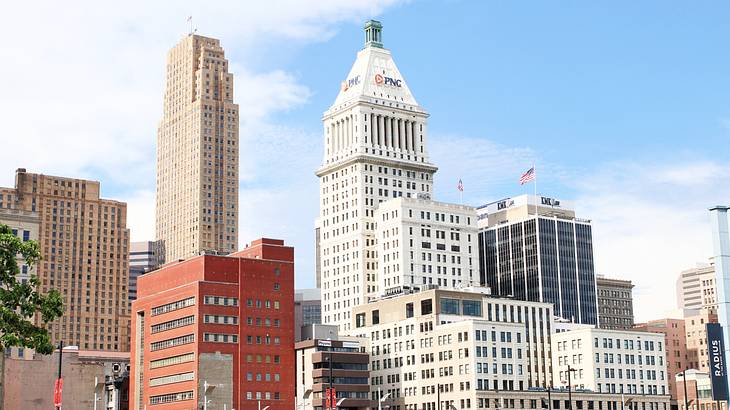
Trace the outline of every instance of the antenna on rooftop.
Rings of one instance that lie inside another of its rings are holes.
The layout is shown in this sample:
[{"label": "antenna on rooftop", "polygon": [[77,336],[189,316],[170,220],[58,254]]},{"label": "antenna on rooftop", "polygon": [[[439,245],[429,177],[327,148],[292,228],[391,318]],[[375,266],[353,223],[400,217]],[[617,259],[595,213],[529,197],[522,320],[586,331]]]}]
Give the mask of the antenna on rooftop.
[{"label": "antenna on rooftop", "polygon": [[191,35],[197,32],[197,28],[194,28],[193,26],[192,15],[190,15],[189,17],[188,15],[187,21],[189,24],[189,35]]}]

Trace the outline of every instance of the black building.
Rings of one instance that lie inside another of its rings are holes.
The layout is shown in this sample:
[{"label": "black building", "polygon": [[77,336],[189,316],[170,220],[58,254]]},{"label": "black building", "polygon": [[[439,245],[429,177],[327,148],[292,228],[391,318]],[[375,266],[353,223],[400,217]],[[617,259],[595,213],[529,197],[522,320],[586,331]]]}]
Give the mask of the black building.
[{"label": "black building", "polygon": [[[513,297],[517,299],[554,303],[554,314],[577,323],[598,324],[597,304],[592,239],[592,227],[589,221],[575,218],[573,211],[562,206],[560,201],[550,198],[525,196],[496,202],[480,208],[479,259],[481,284],[490,287],[493,295]],[[540,203],[535,207],[535,199],[540,199]]]}]

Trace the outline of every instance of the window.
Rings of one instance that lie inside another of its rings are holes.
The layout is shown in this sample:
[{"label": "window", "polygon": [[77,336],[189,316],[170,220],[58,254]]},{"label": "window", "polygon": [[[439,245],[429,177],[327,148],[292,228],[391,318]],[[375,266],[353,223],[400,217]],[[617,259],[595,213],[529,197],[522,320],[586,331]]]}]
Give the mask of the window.
[{"label": "window", "polygon": [[432,314],[433,312],[432,299],[426,299],[421,301],[421,315],[425,315]]},{"label": "window", "polygon": [[204,304],[211,305],[234,306],[238,306],[238,298],[230,297],[217,296],[213,296],[205,295],[204,298]]},{"label": "window", "polygon": [[161,404],[189,400],[193,400],[193,391],[185,391],[187,392],[172,393],[154,396],[150,396],[150,404]]},{"label": "window", "polygon": [[153,369],[173,365],[183,363],[190,362],[194,360],[194,353],[189,353],[181,355],[175,356],[162,359],[154,360],[150,362],[150,368]]},{"label": "window", "polygon": [[185,299],[166,304],[161,306],[155,307],[151,309],[151,316],[154,316],[165,313],[181,309],[186,307],[195,305],[195,297],[190,297]]},{"label": "window", "polygon": [[414,307],[413,303],[407,303],[406,306],[406,318],[412,318],[414,315]]},{"label": "window", "polygon": [[181,327],[189,325],[194,323],[195,315],[190,315],[192,316],[188,316],[154,325],[152,325],[151,329],[151,333],[157,333]]},{"label": "window", "polygon": [[189,381],[194,379],[194,372],[188,372],[186,373],[177,374],[155,378],[151,378],[149,382],[150,386],[157,386],[185,381]]},{"label": "window", "polygon": [[373,310],[371,313],[371,324],[374,325],[379,324],[379,310]]},{"label": "window", "polygon": [[482,317],[482,305],[481,301],[469,300],[462,300],[463,311],[463,315],[468,316]]},{"label": "window", "polygon": [[440,301],[441,314],[452,314],[457,315],[460,313],[459,304],[459,300],[455,299],[445,298],[441,298]]}]

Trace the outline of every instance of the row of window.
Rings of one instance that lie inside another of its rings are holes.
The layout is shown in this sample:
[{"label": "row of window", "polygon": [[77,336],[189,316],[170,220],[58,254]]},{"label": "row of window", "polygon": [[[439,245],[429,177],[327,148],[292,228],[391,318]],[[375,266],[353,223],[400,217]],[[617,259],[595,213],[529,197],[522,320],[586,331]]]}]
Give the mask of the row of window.
[{"label": "row of window", "polygon": [[208,333],[204,333],[204,341],[208,342],[229,343],[238,343],[238,335],[230,334],[222,334]]},{"label": "row of window", "polygon": [[185,392],[171,393],[167,394],[152,396],[150,398],[150,404],[162,404],[180,401],[193,400],[194,396],[193,391],[187,391]]},{"label": "row of window", "polygon": [[186,335],[165,340],[151,343],[151,351],[155,351],[173,347],[186,344],[193,343],[195,340],[195,335],[193,334]]},{"label": "row of window", "polygon": [[193,315],[188,316],[169,321],[154,325],[152,325],[151,330],[152,334],[190,325],[195,323],[195,316]]},{"label": "row of window", "polygon": [[194,372],[186,372],[188,373],[183,373],[153,378],[150,379],[150,386],[158,386],[175,383],[186,381],[190,381],[194,379]]},{"label": "row of window", "polygon": [[187,307],[195,305],[195,297],[190,297],[185,299],[173,302],[167,304],[152,308],[151,311],[151,316],[154,316],[173,311],[181,309]]},{"label": "row of window", "polygon": [[156,360],[150,361],[150,368],[153,369],[183,363],[194,361],[195,355],[194,353],[189,353],[181,355],[174,356]]}]

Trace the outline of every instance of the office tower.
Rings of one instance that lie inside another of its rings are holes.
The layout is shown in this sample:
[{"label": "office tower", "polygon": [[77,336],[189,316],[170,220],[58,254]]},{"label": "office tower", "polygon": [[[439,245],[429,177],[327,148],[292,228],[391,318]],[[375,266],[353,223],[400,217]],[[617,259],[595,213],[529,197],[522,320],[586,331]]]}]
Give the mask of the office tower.
[{"label": "office tower", "polygon": [[203,252],[222,254],[233,252],[237,249],[238,221],[239,116],[237,104],[233,104],[233,78],[219,40],[192,34],[187,36],[168,52],[163,115],[158,127],[157,159],[156,239],[161,240],[165,250],[164,261],[169,262],[194,256]]},{"label": "office tower", "polygon": [[295,333],[295,341],[302,341],[302,328],[308,325],[321,324],[321,291],[317,288],[312,289],[300,289],[295,291],[294,301]]},{"label": "office tower", "polygon": [[322,291],[322,318],[324,323],[340,325],[343,330],[349,328],[352,307],[368,302],[379,293],[378,261],[375,232],[376,228],[375,212],[381,202],[396,197],[431,197],[433,176],[437,169],[428,159],[427,144],[427,113],[416,101],[387,49],[383,48],[381,23],[370,20],[365,27],[365,48],[358,52],[356,60],[342,84],[334,104],[324,113],[323,120],[325,151],[322,165],[316,173],[320,180],[320,213],[316,223],[319,240],[318,270]]},{"label": "office tower", "polygon": [[203,255],[179,262],[173,262],[138,278],[138,299],[131,304],[133,313],[130,390],[131,409],[142,410],[175,408],[194,409],[251,409],[259,404],[272,410],[294,409],[294,249],[275,239],[258,239],[244,250],[225,256]]},{"label": "office tower", "polygon": [[665,358],[667,369],[668,393],[671,397],[673,401],[676,401],[681,388],[675,381],[675,376],[689,367],[687,360],[687,351],[685,327],[685,320],[682,318],[666,318],[653,320],[648,322],[634,325],[633,330],[664,334],[665,348]]},{"label": "office tower", "polygon": [[730,206],[722,206],[718,205],[710,208],[710,216],[712,228],[713,248],[716,275],[715,279],[717,296],[716,295],[718,321],[721,325],[723,330],[724,346],[725,352],[724,357],[727,358],[730,353],[730,310],[728,306],[730,302],[730,232],[728,225],[728,210],[730,210]]},{"label": "office tower", "polygon": [[555,314],[573,322],[587,324],[598,324],[596,292],[592,239],[592,228],[590,220],[577,218],[571,203],[541,196],[523,195],[513,198],[509,198],[485,205],[477,209],[480,218],[479,259],[482,283],[490,287],[493,295],[508,296],[523,300],[540,301],[554,303]]},{"label": "office tower", "polygon": [[[404,409],[438,409],[432,403],[455,401],[456,408],[484,408],[476,403],[499,396],[504,391],[526,391],[532,387],[545,387],[551,385],[551,375],[557,370],[551,368],[550,340],[553,327],[552,304],[494,298],[479,292],[432,289],[383,299],[353,308],[353,326],[348,335],[369,338],[371,359],[372,400],[378,400],[378,391],[382,395],[390,394],[382,405]],[[439,395],[437,386],[444,386]]]},{"label": "office tower", "polygon": [[598,274],[596,278],[599,322],[602,329],[627,330],[632,328],[634,323],[632,290],[634,286],[630,280],[624,280],[606,277]]},{"label": "office tower", "polygon": [[159,241],[139,241],[130,243],[129,280],[129,298],[130,302],[136,299],[137,289],[137,278],[141,275],[156,269],[162,264],[163,251]]},{"label": "office tower", "polygon": [[568,368],[574,369],[571,376],[571,389],[588,389],[596,392],[649,395],[667,395],[668,388],[665,338],[663,334],[637,331],[598,329],[591,326],[552,334],[552,359],[553,371],[557,380],[568,382]]},{"label": "office tower", "polygon": [[[20,239],[24,241],[32,240],[39,241],[40,220],[37,212],[26,211],[19,209],[7,208],[7,206],[12,206],[12,193],[9,199],[6,196],[6,201],[3,205],[3,195],[0,195],[0,224],[9,226],[14,234]],[[16,259],[20,270],[17,280],[22,283],[26,283],[32,274],[36,276],[37,272],[36,266],[28,267],[22,255],[17,255]]]},{"label": "office tower", "polygon": [[24,168],[16,170],[15,188],[0,188],[0,196],[4,197],[3,207],[38,214],[39,226],[38,237],[42,259],[36,266],[42,293],[56,288],[61,292],[65,309],[63,316],[50,324],[48,329],[54,344],[62,340],[67,345],[76,345],[83,349],[123,351],[129,351],[128,270],[128,254],[129,232],[126,226],[126,203],[100,198],[100,183],[95,181],[27,173]]},{"label": "office tower", "polygon": [[379,296],[390,296],[398,294],[416,292],[436,286],[440,288],[465,288],[479,285],[479,275],[476,258],[478,233],[476,212],[473,207],[432,201],[425,199],[399,197],[382,203],[375,212],[379,281]]},{"label": "office tower", "polygon": [[707,264],[699,264],[694,268],[682,271],[677,279],[676,283],[677,293],[677,307],[680,309],[687,309],[716,308],[715,266],[712,260]]}]

